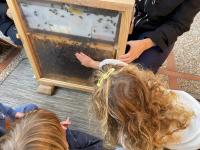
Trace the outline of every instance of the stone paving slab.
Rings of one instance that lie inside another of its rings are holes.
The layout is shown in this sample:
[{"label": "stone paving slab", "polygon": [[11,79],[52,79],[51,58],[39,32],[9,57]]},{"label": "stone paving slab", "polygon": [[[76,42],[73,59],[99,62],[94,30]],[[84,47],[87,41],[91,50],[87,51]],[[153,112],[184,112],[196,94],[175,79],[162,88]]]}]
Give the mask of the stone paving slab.
[{"label": "stone paving slab", "polygon": [[181,72],[188,73],[200,76],[200,12],[195,18],[193,23],[189,32],[185,33],[184,35],[179,38],[174,48],[174,50],[176,62],[177,71]]},{"label": "stone paving slab", "polygon": [[178,82],[180,89],[181,89],[185,91],[186,91],[191,94],[196,98],[200,100],[200,82],[196,81],[187,80],[179,79],[178,78]]},{"label": "stone paving slab", "polygon": [[[183,73],[187,73],[200,76],[200,12],[195,18],[190,30],[190,31],[184,34],[180,37],[178,39],[173,50],[175,58],[176,67],[176,71],[179,72]],[[180,77],[181,78],[177,79],[178,87],[180,90],[183,90],[191,94],[196,98],[200,99],[200,81],[185,80]],[[167,63],[165,62],[162,67],[163,69],[167,69]],[[165,75],[164,78],[168,79]]]}]

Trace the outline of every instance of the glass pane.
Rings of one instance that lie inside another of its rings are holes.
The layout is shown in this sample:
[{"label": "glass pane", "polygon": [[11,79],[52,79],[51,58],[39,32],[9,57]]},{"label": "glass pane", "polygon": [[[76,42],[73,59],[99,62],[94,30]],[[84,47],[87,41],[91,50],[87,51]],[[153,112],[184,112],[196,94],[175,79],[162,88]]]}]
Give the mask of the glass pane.
[{"label": "glass pane", "polygon": [[42,32],[46,31],[48,32],[61,33],[67,35],[74,36],[78,36],[88,38],[105,41],[109,42],[116,43],[118,39],[120,22],[121,18],[121,13],[117,11],[93,8],[67,4],[68,3],[63,3],[43,1],[31,0],[19,0],[22,11],[26,21],[29,28],[33,30],[38,30]]}]

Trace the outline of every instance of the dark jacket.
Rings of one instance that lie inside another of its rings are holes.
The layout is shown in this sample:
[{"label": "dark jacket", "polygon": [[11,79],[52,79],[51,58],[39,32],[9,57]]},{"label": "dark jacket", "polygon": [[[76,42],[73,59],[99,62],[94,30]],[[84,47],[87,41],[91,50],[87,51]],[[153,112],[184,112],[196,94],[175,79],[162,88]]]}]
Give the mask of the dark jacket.
[{"label": "dark jacket", "polygon": [[12,108],[1,103],[0,104],[0,113],[2,113],[6,116],[12,119],[15,119],[15,116],[17,112],[13,109]]},{"label": "dark jacket", "polygon": [[10,107],[7,106],[2,104],[1,102],[0,105],[0,137],[4,135],[6,130],[6,117],[8,117],[14,120],[15,119],[16,111]]},{"label": "dark jacket", "polygon": [[7,30],[15,23],[8,17],[7,17],[6,13],[8,8],[6,1],[7,0],[0,0],[0,30],[3,34],[7,36],[7,32],[6,34]]},{"label": "dark jacket", "polygon": [[69,146],[70,150],[105,150],[103,146],[103,141],[100,139],[96,137],[90,135],[86,133],[79,131],[68,129],[66,133],[67,137],[66,136]]},{"label": "dark jacket", "polygon": [[189,30],[195,16],[200,9],[200,0],[136,0],[136,5],[135,24],[133,35],[138,35],[143,33],[148,32],[147,37],[151,38],[162,50],[166,49],[176,41],[178,36],[182,35],[185,32]]}]

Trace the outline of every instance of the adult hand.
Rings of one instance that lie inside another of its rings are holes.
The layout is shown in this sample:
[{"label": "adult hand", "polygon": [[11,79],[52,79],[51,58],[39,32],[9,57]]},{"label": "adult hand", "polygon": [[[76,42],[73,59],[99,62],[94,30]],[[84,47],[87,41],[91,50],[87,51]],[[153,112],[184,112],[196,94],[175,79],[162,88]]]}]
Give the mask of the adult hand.
[{"label": "adult hand", "polygon": [[80,53],[76,53],[75,55],[78,60],[79,60],[82,65],[89,68],[98,69],[99,67],[99,62],[94,60],[88,56],[81,52]]},{"label": "adult hand", "polygon": [[16,120],[17,119],[23,118],[25,114],[20,112],[17,112],[15,116]]},{"label": "adult hand", "polygon": [[142,53],[152,47],[155,46],[155,45],[151,39],[149,38],[141,40],[129,41],[127,43],[130,47],[130,49],[128,53],[123,55],[119,57],[119,61],[120,60],[126,63],[130,63],[136,59],[139,58]]}]

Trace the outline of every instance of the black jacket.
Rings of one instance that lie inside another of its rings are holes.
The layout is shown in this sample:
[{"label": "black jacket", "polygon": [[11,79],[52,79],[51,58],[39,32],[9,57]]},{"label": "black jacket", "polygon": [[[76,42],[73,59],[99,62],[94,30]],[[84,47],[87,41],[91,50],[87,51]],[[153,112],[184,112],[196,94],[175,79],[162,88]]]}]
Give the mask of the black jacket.
[{"label": "black jacket", "polygon": [[147,37],[151,38],[162,50],[166,49],[176,41],[178,36],[182,35],[182,34],[190,29],[190,25],[192,24],[194,17],[200,9],[200,0],[136,0],[136,5],[135,24],[133,35],[138,35],[147,32]]},{"label": "black jacket", "polygon": [[6,13],[8,8],[6,1],[7,0],[0,0],[0,30],[3,34],[7,36],[6,33],[7,31],[11,26],[12,25],[15,23],[8,17],[7,17]]},{"label": "black jacket", "polygon": [[68,129],[66,132],[67,138],[66,136],[70,149],[71,150],[104,150],[103,143],[104,142],[100,139],[96,137],[90,135],[86,133],[79,131]]}]

